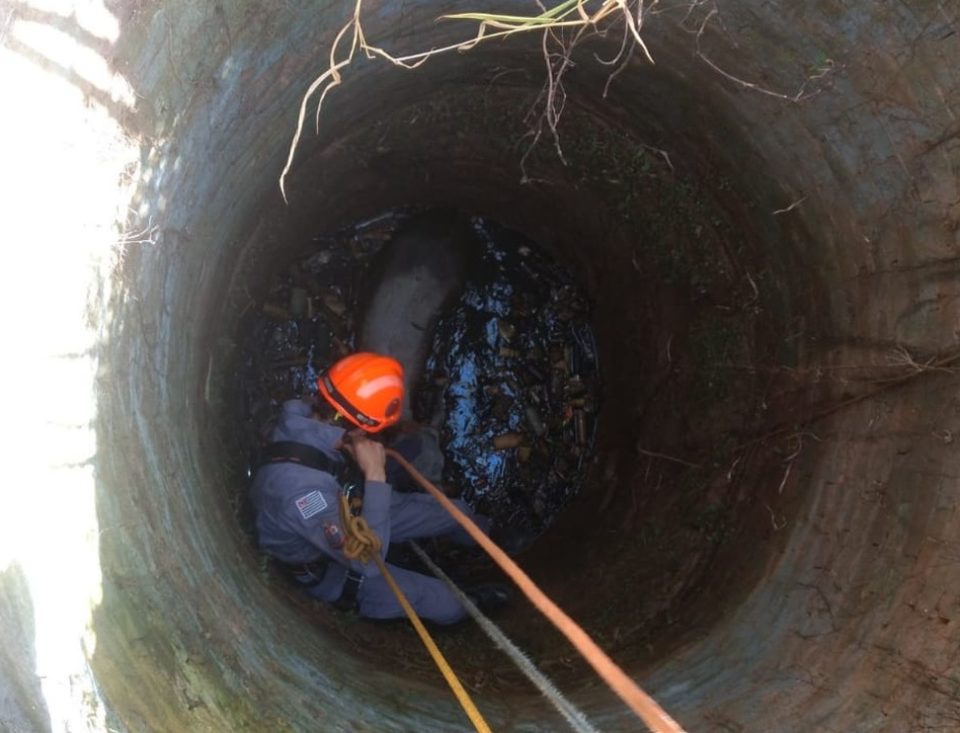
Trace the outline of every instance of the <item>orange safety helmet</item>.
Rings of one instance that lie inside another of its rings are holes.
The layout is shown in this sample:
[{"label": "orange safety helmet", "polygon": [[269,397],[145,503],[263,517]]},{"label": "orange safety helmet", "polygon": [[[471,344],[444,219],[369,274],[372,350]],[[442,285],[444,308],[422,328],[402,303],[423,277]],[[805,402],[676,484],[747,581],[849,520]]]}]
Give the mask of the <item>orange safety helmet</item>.
[{"label": "orange safety helmet", "polygon": [[391,357],[362,352],[345,357],[335,363],[318,378],[319,393],[341,414],[352,423],[368,433],[376,433],[399,421],[404,393],[403,369],[400,363]]}]

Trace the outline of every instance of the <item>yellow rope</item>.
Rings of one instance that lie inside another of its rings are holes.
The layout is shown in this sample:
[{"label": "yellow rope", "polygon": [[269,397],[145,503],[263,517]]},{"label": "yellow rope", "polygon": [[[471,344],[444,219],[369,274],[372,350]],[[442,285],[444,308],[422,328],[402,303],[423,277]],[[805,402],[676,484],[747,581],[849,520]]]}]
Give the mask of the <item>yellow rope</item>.
[{"label": "yellow rope", "polygon": [[371,529],[365,519],[361,516],[354,516],[350,510],[347,497],[340,493],[340,518],[345,535],[344,545],[342,550],[347,559],[358,560],[363,563],[369,563],[374,557],[378,557],[382,544],[379,537]]},{"label": "yellow rope", "polygon": [[345,535],[343,551],[347,558],[367,563],[373,559],[431,656],[478,733],[492,733],[490,728],[425,627],[417,614],[388,570],[379,553],[382,546],[380,538],[372,531],[364,518],[351,514],[347,497],[340,494],[340,516]]}]

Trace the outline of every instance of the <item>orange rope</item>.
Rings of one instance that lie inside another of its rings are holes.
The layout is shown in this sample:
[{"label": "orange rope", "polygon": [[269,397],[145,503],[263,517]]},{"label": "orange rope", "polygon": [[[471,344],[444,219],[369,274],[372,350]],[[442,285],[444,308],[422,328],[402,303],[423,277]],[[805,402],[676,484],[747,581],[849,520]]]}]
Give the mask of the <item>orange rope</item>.
[{"label": "orange rope", "polygon": [[624,702],[655,733],[684,733],[683,728],[630,678],[590,637],[582,628],[550,599],[518,565],[510,558],[466,515],[406,460],[394,450],[387,449],[386,453],[397,461],[415,480],[420,486],[434,497],[451,514],[517,585],[540,612],[544,614],[567,638],[606,683]]}]

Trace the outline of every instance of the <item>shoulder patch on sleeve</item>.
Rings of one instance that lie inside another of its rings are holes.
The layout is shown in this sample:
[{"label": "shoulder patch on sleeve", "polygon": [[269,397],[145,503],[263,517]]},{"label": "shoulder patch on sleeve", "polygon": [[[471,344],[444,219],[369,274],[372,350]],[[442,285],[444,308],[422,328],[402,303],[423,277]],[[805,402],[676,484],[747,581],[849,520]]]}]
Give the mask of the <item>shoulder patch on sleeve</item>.
[{"label": "shoulder patch on sleeve", "polygon": [[318,514],[328,507],[328,503],[320,491],[315,490],[296,499],[295,504],[303,519],[308,519]]}]

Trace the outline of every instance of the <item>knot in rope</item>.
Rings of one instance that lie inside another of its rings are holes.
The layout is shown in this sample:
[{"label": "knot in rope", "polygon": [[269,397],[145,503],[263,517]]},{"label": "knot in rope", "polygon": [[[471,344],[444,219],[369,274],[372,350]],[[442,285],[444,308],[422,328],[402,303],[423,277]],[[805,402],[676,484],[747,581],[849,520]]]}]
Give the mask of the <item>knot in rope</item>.
[{"label": "knot in rope", "polygon": [[382,544],[380,539],[362,516],[355,516],[351,513],[347,497],[341,493],[339,497],[340,507],[340,518],[345,536],[345,540],[342,550],[347,559],[368,563],[379,555]]}]

